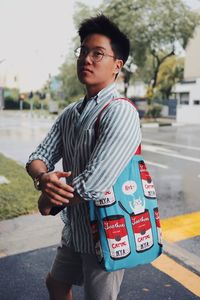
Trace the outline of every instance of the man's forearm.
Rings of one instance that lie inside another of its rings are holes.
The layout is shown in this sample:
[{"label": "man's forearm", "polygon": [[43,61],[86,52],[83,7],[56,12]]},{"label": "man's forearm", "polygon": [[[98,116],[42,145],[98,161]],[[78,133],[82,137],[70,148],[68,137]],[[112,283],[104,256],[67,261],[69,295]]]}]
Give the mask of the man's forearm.
[{"label": "man's forearm", "polygon": [[47,169],[47,168],[46,164],[41,160],[33,160],[27,167],[27,171],[29,175],[33,178],[34,178],[38,177],[41,173],[49,171]]}]

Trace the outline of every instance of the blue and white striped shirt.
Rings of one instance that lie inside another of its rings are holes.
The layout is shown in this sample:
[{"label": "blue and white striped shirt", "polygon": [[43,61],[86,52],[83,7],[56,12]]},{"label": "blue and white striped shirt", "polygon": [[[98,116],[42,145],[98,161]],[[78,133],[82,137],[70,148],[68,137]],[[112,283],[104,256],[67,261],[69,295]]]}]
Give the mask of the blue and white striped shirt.
[{"label": "blue and white striped shirt", "polygon": [[83,104],[83,100],[69,105],[57,119],[50,131],[44,140],[30,156],[28,163],[36,159],[40,159],[47,165],[48,171],[52,171],[56,162],[62,158],[63,162],[63,170],[72,172],[71,178],[67,178],[67,182],[72,185],[77,193],[86,201],[77,205],[67,207],[62,213],[65,224],[63,231],[62,242],[66,245],[73,245],[77,252],[88,253],[94,253],[93,243],[89,221],[87,201],[97,200],[103,198],[103,193],[112,186],[121,172],[129,161],[141,142],[141,134],[138,113],[132,104],[126,101],[120,100],[112,101],[106,109],[102,113],[100,120],[98,131],[98,138],[95,134],[95,122],[102,108],[113,99],[121,97],[113,84],[100,91],[95,97],[88,99],[82,113],[80,110]]}]

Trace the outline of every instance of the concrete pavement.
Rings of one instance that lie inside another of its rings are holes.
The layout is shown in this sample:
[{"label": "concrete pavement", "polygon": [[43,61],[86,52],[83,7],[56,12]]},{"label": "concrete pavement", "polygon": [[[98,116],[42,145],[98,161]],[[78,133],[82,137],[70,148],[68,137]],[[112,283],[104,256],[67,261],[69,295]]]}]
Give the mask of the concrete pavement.
[{"label": "concrete pavement", "polygon": [[38,213],[39,214],[26,215],[11,219],[2,221],[0,223],[0,257],[2,257],[21,253],[58,244],[60,242],[61,232],[63,225],[59,215],[55,216],[42,216]]}]

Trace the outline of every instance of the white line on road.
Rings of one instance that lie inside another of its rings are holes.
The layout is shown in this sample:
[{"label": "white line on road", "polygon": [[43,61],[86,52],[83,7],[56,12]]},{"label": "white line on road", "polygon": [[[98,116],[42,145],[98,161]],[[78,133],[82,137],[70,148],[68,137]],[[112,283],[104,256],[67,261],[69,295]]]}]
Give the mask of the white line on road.
[{"label": "white line on road", "polygon": [[143,142],[151,143],[159,145],[171,146],[181,148],[187,149],[200,151],[200,147],[188,146],[189,145],[178,144],[172,143],[161,141],[149,139],[142,138]]},{"label": "white line on road", "polygon": [[160,150],[162,149],[159,147],[155,147],[151,145],[143,145],[143,150],[149,151],[150,152],[157,153],[163,155],[177,158],[186,160],[195,162],[200,163],[200,159],[198,158],[187,156],[177,154],[179,153],[174,153],[170,151],[169,152],[165,152],[163,151],[167,149]]},{"label": "white line on road", "polygon": [[169,167],[165,165],[153,162],[147,161],[145,159],[146,164],[161,168],[166,169],[170,168]]}]

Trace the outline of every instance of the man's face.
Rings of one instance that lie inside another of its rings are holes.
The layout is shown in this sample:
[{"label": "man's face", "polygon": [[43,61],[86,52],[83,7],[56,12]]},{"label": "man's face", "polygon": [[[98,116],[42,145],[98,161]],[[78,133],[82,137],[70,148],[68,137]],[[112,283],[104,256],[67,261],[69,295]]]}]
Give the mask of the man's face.
[{"label": "man's face", "polygon": [[[119,71],[123,64],[122,60],[116,59],[113,51],[111,47],[110,39],[104,35],[98,34],[91,34],[85,38],[81,46],[81,52],[84,54],[80,56],[77,62],[77,71],[78,77],[81,83],[85,84],[87,88],[95,88],[96,92],[100,91],[102,89],[115,80],[115,76]],[[102,60],[98,61],[100,56]],[[105,55],[100,55],[103,53]]]}]

